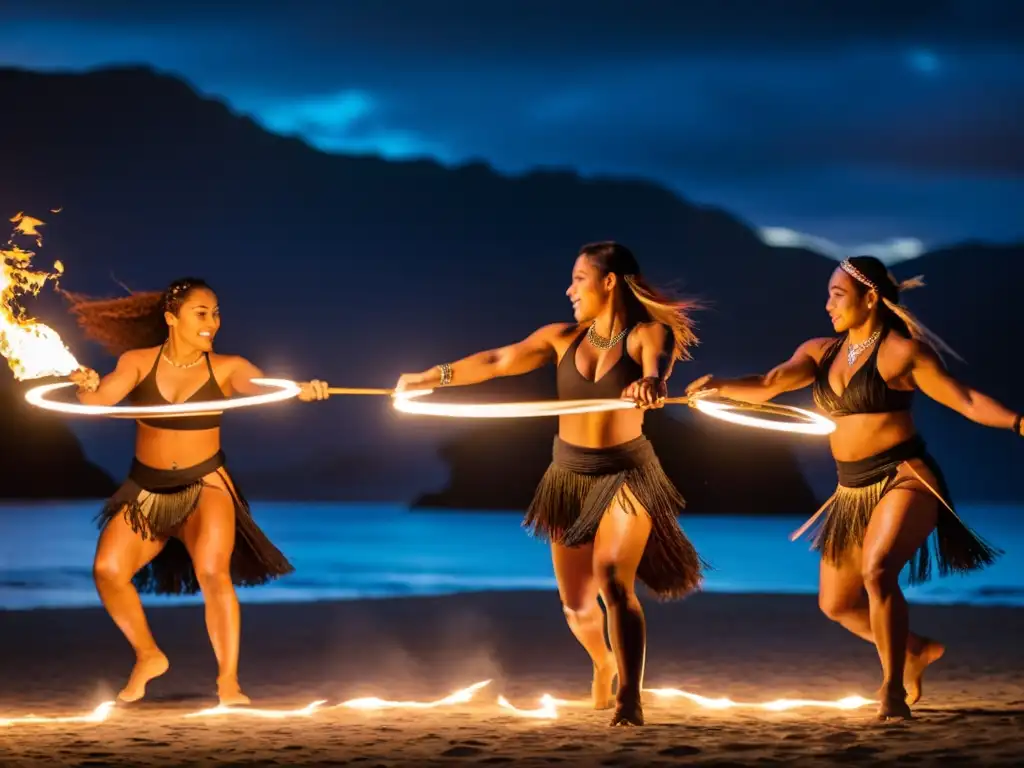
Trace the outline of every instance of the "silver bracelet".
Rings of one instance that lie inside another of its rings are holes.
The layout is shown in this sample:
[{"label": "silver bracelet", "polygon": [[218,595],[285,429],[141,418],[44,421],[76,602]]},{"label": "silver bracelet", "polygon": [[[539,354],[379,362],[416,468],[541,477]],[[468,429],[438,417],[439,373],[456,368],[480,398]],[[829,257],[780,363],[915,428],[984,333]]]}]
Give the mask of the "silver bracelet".
[{"label": "silver bracelet", "polygon": [[439,366],[441,375],[440,380],[440,386],[443,387],[449,385],[452,379],[452,366],[448,363],[444,363]]}]

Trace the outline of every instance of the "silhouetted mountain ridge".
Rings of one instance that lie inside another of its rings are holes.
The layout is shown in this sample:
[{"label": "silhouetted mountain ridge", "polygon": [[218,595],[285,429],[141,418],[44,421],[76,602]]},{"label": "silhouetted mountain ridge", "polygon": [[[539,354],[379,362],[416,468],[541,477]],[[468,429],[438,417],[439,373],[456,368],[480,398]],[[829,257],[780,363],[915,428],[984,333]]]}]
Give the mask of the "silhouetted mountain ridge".
[{"label": "silhouetted mountain ridge", "polygon": [[[655,282],[681,281],[683,290],[711,301],[712,309],[699,315],[701,342],[694,364],[678,366],[672,389],[709,370],[727,375],[762,371],[786,358],[801,340],[831,332],[823,310],[826,282],[835,262],[805,250],[769,248],[741,220],[720,209],[693,205],[654,183],[580,178],[566,171],[540,171],[508,178],[477,162],[451,169],[429,161],[396,162],[323,153],[296,139],[277,136],[175,78],[135,66],[74,75],[0,70],[0,94],[19,118],[0,122],[0,159],[8,181],[0,192],[3,210],[40,213],[63,205],[60,216],[40,214],[48,223],[45,256],[65,261],[65,286],[83,292],[118,292],[110,274],[136,289],[157,288],[179,274],[202,274],[218,289],[225,318],[217,348],[250,357],[272,375],[325,378],[337,385],[389,386],[399,374],[512,341],[549,322],[570,317],[564,290],[578,245],[607,237],[628,243]],[[895,269],[902,276],[924,271],[930,287],[907,298],[932,328],[966,351],[971,381],[1012,403],[1016,361],[993,327],[1016,339],[1024,328],[1015,307],[1021,248],[970,247],[945,249]],[[427,452],[468,426],[430,419],[395,419],[384,409],[352,400],[231,416],[224,436],[236,470],[268,478],[289,475],[288,488],[300,487],[306,469],[357,450],[386,454],[394,440],[413,441]],[[1012,474],[1020,443],[924,405],[922,423],[961,498],[1020,500]],[[51,320],[83,361],[108,370],[111,360],[84,342],[66,317],[55,313]],[[802,441],[795,449],[826,483],[835,477],[822,441]],[[109,426],[90,424],[76,429],[97,450],[131,451]],[[396,499],[418,494],[396,473]],[[744,432],[743,440],[769,448],[764,435]],[[553,422],[542,447],[549,451]]]}]

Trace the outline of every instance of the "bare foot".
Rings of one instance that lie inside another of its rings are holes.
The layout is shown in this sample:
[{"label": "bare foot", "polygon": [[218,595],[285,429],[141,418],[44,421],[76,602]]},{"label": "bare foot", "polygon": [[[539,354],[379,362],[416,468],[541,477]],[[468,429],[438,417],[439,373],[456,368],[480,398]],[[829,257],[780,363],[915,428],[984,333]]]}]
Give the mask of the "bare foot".
[{"label": "bare foot", "polygon": [[218,678],[217,682],[219,702],[223,706],[234,706],[247,705],[251,703],[250,699],[242,692],[239,684],[236,678]]},{"label": "bare foot", "polygon": [[906,700],[907,696],[906,691],[902,689],[891,689],[883,685],[878,694],[880,703],[877,712],[877,719],[881,721],[904,720],[912,719],[911,710]]},{"label": "bare foot", "polygon": [[926,640],[924,645],[920,652],[916,654],[908,653],[906,657],[904,675],[907,692],[906,703],[911,706],[920,700],[923,690],[923,674],[926,668],[944,655],[945,647],[937,642]]},{"label": "bare foot", "polygon": [[612,708],[616,702],[613,693],[613,684],[618,674],[617,665],[613,654],[609,654],[601,666],[594,666],[594,673],[592,685],[592,697],[594,709],[603,710]]},{"label": "bare foot", "polygon": [[613,727],[626,727],[643,726],[645,721],[641,703],[638,695],[636,698],[631,697],[623,698],[617,702],[614,714],[610,724]]},{"label": "bare foot", "polygon": [[138,656],[127,684],[118,695],[118,699],[124,702],[134,702],[142,698],[145,694],[146,686],[149,681],[164,674],[169,669],[169,662],[166,656],[160,651]]}]

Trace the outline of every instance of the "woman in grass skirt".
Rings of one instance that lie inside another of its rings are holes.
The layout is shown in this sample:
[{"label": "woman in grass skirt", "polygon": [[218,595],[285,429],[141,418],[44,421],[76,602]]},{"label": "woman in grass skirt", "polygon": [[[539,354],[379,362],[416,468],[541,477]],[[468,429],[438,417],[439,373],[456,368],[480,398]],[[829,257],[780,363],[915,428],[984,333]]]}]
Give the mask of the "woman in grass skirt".
[{"label": "woman in grass skirt", "polygon": [[[136,653],[136,664],[118,699],[128,702],[141,698],[149,681],[167,671],[169,664],[149,630],[138,592],[173,595],[203,593],[208,632],[218,663],[217,691],[222,705],[249,703],[238,682],[240,611],[234,587],[258,585],[293,571],[292,566],[256,525],[244,497],[228,472],[220,438],[220,413],[175,417],[153,417],[138,419],[134,459],[127,479],[99,514],[101,531],[94,563],[95,582],[102,602]],[[118,299],[94,300],[68,293],[71,308],[88,336],[119,356],[114,371],[101,379],[94,370],[82,369],[72,376],[83,404],[111,406],[125,400],[138,406],[211,401],[267,391],[251,381],[263,374],[244,358],[213,353],[213,342],[221,323],[216,294],[201,280],[190,278],[177,281],[162,293],[139,293]],[[316,381],[302,385],[301,400],[326,398],[326,384]]]},{"label": "woman in grass skirt", "polygon": [[1021,432],[1021,416],[949,376],[940,355],[954,352],[919,322],[900,301],[900,292],[923,284],[919,277],[899,284],[879,259],[865,256],[844,260],[831,277],[826,308],[838,337],[814,339],[801,345],[791,359],[767,374],[742,380],[721,380],[706,376],[688,386],[688,394],[710,389],[728,398],[763,403],[782,393],[811,385],[816,404],[836,421],[837,428],[830,438],[839,478],[835,493],[793,538],[813,530],[815,549],[821,553],[819,602],[824,613],[855,634],[876,645],[884,672],[878,712],[879,719],[910,719],[910,706],[921,698],[923,670],[945,653],[942,644],[910,632],[907,605],[899,585],[899,575],[909,562],[909,582],[916,585],[930,578],[934,560],[940,575],[971,572],[991,564],[1000,553],[975,534],[956,514],[942,471],[927,450],[910,414],[915,389],[982,425]]},{"label": "woman in grass skirt", "polygon": [[[474,355],[399,379],[398,389],[468,385],[503,376],[524,374],[554,362],[560,400],[627,397],[636,401],[637,409],[560,416],[552,463],[541,480],[524,522],[536,535],[549,539],[559,592],[570,629],[593,660],[592,698],[596,708],[615,708],[611,725],[643,725],[641,695],[646,649],[645,618],[634,588],[637,577],[662,599],[680,598],[700,586],[704,564],[676,520],[685,502],[664,472],[642,429],[645,408],[661,406],[675,360],[688,358],[688,348],[696,342],[687,312],[694,303],[673,300],[645,283],[634,255],[621,244],[609,242],[583,246],[575,262],[568,292],[576,322],[546,325],[518,343]],[[605,642],[605,618],[598,597],[606,607],[611,653]],[[613,698],[613,684],[618,677],[618,691]]]}]

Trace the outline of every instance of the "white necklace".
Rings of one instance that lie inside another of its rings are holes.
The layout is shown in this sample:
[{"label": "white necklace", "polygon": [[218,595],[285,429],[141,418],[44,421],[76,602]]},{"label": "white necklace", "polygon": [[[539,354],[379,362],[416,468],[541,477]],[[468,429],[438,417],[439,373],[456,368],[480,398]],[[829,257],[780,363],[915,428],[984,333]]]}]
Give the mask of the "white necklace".
[{"label": "white necklace", "polygon": [[852,367],[859,356],[879,338],[881,333],[881,329],[877,329],[870,337],[864,341],[856,344],[848,344],[847,357],[849,366]]},{"label": "white necklace", "polygon": [[200,353],[195,361],[185,364],[179,364],[167,356],[166,353],[161,352],[161,356],[166,362],[174,367],[181,369],[185,369],[193,367],[201,362],[203,358],[203,353]]}]

